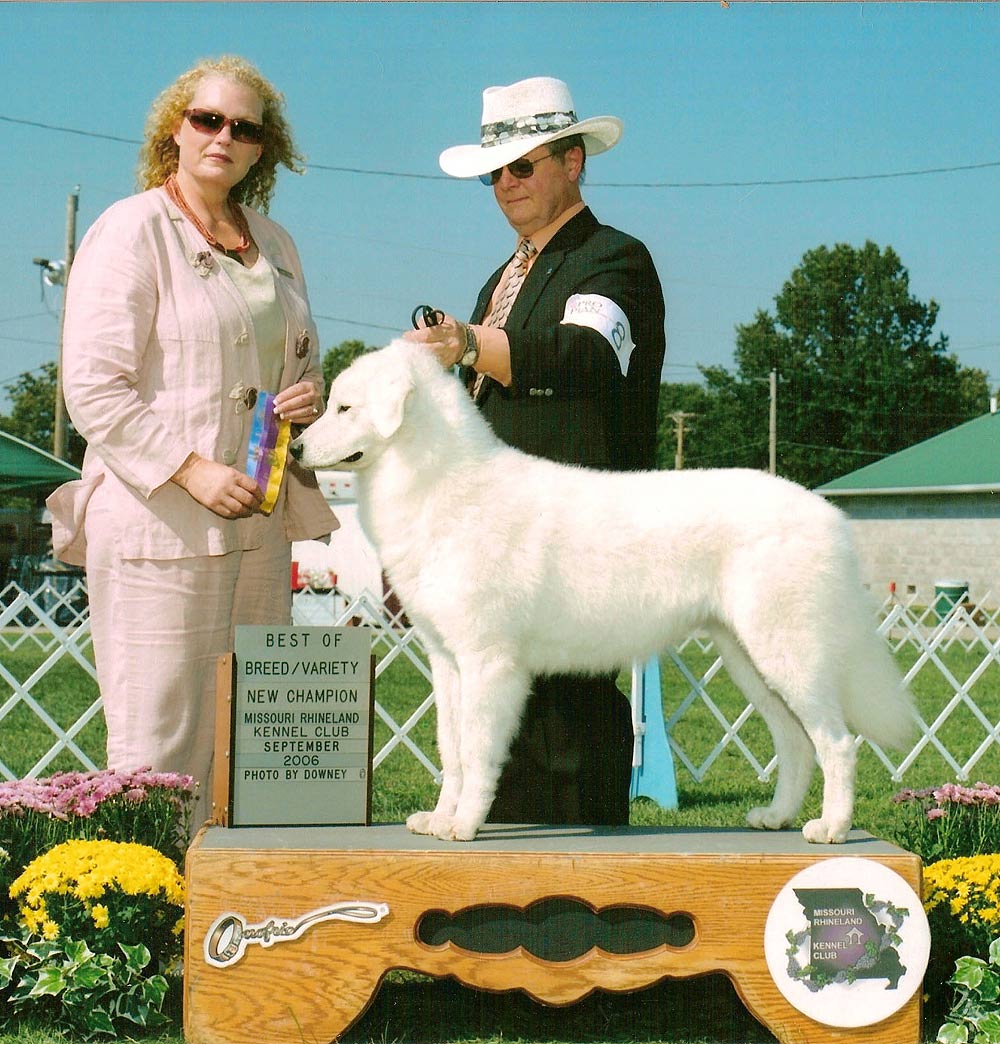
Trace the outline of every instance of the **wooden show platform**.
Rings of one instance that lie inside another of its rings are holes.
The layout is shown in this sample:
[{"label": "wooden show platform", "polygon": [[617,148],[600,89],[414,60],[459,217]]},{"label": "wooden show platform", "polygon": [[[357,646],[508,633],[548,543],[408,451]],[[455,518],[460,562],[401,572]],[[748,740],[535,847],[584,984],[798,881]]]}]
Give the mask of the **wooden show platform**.
[{"label": "wooden show platform", "polygon": [[920,989],[889,1018],[860,1030],[825,1026],[798,1012],[776,987],[764,958],[765,921],[776,896],[793,876],[819,862],[845,856],[876,861],[898,874],[920,896],[920,858],[856,830],[843,846],[809,846],[797,831],[490,826],[472,843],[449,843],[410,834],[400,825],[370,827],[203,829],[187,854],[188,903],[185,939],[185,1037],[190,1044],[295,1044],[333,1041],[361,1016],[388,970],[403,967],[491,991],[522,990],[542,1003],[566,1006],[595,990],[634,991],[663,979],[721,972],[729,976],[748,1010],[785,1044],[829,1044],[864,1039],[867,1044],[919,1044]]}]

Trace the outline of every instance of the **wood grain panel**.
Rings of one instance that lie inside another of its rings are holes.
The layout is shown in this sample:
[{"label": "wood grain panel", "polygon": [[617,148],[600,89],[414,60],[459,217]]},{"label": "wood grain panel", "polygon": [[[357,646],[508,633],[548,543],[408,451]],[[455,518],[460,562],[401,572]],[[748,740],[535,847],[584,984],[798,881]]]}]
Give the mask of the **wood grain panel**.
[{"label": "wood grain panel", "polygon": [[[919,1044],[920,992],[894,1016],[862,1031],[825,1027],[796,1012],[781,995],[768,973],[763,950],[764,925],[773,899],[792,875],[838,850],[816,846],[805,852],[643,851],[643,836],[623,836],[617,851],[562,851],[480,850],[473,845],[450,845],[438,850],[281,848],[216,846],[206,841],[217,826],[198,836],[189,853],[185,970],[185,1034],[190,1044],[244,1044],[255,1039],[274,1044],[334,1041],[364,1012],[386,971],[403,967],[436,976],[451,976],[473,987],[493,991],[520,989],[547,1005],[570,1005],[594,990],[635,991],[663,979],[722,972],[730,977],[747,1008],[785,1044],[822,1044],[863,1039],[872,1044]],[[524,907],[546,897],[579,899],[596,909],[627,904],[692,917],[695,940],[681,948],[662,946],[637,954],[608,954],[596,949],[569,961],[544,961],[520,949],[504,954],[476,954],[451,944],[430,947],[418,940],[415,929],[422,914],[436,909],[450,913],[486,903]],[[295,920],[332,904],[346,902],[385,903],[390,911],[379,923],[317,922],[295,940],[248,946],[241,961],[221,969],[206,962],[203,949],[209,928],[222,913],[236,913],[249,925]],[[877,859],[897,872],[920,894],[920,862],[916,856],[897,850]]]}]

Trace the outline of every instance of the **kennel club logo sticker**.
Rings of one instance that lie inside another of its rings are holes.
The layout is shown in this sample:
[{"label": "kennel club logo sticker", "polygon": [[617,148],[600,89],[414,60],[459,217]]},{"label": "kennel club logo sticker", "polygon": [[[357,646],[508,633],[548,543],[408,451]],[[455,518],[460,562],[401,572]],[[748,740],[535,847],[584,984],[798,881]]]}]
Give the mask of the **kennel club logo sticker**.
[{"label": "kennel club logo sticker", "polygon": [[765,925],[765,954],[770,974],[784,997],[800,1012],[822,1024],[837,1027],[859,1027],[877,1024],[903,1007],[921,985],[930,952],[930,932],[920,899],[904,879],[883,864],[865,859],[846,857],[826,859],[798,873],[785,885],[773,903]]}]

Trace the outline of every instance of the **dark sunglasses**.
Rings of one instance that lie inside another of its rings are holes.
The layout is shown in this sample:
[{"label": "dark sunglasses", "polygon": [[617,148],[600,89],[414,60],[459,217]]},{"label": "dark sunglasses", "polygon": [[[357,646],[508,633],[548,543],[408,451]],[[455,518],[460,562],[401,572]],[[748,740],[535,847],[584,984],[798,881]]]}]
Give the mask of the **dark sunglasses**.
[{"label": "dark sunglasses", "polygon": [[187,109],[183,114],[195,130],[208,135],[215,135],[225,127],[229,125],[233,141],[249,144],[261,144],[263,137],[263,125],[246,119],[231,119],[215,111],[204,109]]},{"label": "dark sunglasses", "polygon": [[[556,154],[549,152],[545,156],[532,160],[525,158],[519,158],[506,165],[506,169],[517,179],[522,180],[529,178],[533,175],[535,165]],[[496,185],[500,179],[504,168],[499,168],[488,173],[479,175],[479,180],[485,185]]]}]

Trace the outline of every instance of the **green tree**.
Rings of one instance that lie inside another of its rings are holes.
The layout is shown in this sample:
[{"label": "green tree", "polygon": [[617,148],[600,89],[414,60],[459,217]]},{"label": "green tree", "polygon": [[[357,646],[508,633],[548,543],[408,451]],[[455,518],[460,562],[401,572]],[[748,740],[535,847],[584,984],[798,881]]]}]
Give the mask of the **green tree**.
[{"label": "green tree", "polygon": [[337,375],[349,366],[360,356],[375,349],[356,339],[348,339],[329,349],[324,353],[322,361],[322,369],[327,391]]},{"label": "green tree", "polygon": [[[657,468],[674,469],[677,446],[677,424],[673,418],[676,413],[688,414],[684,421],[684,446],[683,465],[684,469],[723,467],[758,467],[761,449],[767,462],[767,391],[765,386],[759,410],[751,400],[739,407],[732,395],[713,384],[711,379],[717,368],[699,367],[707,383],[665,383],[661,385],[658,414]],[[756,429],[748,421],[749,412],[761,413],[763,427]]]},{"label": "green tree", "polygon": [[940,306],[933,300],[923,303],[910,293],[908,272],[890,246],[882,250],[869,240],[861,249],[844,244],[808,250],[775,299],[774,314],[760,309],[750,322],[737,327],[734,372],[718,367],[703,368],[706,392],[703,415],[695,422],[704,438],[693,438],[684,456],[694,466],[768,466],[768,376],[772,368],[778,372],[777,472],[807,486],[815,486],[977,416],[988,408],[987,377],[982,370],[963,367],[949,349],[946,335],[934,332]]},{"label": "green tree", "polygon": [[[55,412],[56,363],[44,363],[38,370],[20,374],[7,393],[12,405],[10,415],[0,415],[0,429],[49,452],[53,452],[53,439]],[[79,467],[82,463],[86,443],[73,427],[67,418],[66,452],[68,461]]]}]

